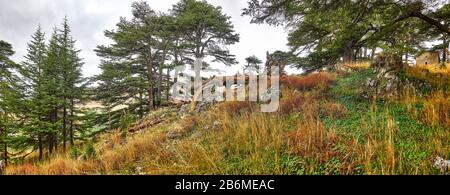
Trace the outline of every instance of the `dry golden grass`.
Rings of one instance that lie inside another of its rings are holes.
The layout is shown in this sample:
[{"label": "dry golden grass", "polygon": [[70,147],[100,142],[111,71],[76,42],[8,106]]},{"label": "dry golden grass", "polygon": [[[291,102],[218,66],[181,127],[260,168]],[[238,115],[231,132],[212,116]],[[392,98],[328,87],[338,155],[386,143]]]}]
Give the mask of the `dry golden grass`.
[{"label": "dry golden grass", "polygon": [[[408,111],[416,118],[425,124],[431,126],[439,126],[450,127],[450,95],[448,91],[441,90],[432,92],[428,95],[424,97],[419,97],[414,89],[406,89],[404,90],[401,102],[407,105]],[[418,104],[423,105],[422,108],[417,108],[416,105]]]},{"label": "dry golden grass", "polygon": [[[424,138],[420,143],[413,135],[401,134],[399,124],[388,107],[378,107],[375,103],[367,110],[356,112],[327,96],[327,90],[334,81],[333,75],[326,73],[320,73],[313,76],[299,77],[287,77],[280,104],[280,112],[271,114],[254,112],[256,105],[249,102],[225,102],[217,105],[205,113],[194,116],[188,115],[176,120],[168,120],[126,137],[119,130],[103,135],[96,147],[98,154],[96,159],[78,160],[62,155],[42,163],[11,166],[6,169],[7,174],[190,174],[370,174],[422,174],[430,173],[430,163],[425,159],[420,159],[413,165],[407,163],[414,162],[405,158],[425,150],[438,154],[448,153],[449,131],[436,131],[431,138]],[[436,92],[422,99],[416,95],[405,96],[404,103],[411,112],[416,112],[417,119],[430,126],[448,124],[449,120],[449,95],[443,92]],[[179,136],[173,139],[168,138],[168,132],[176,132]],[[347,123],[344,127],[332,122],[341,119]],[[417,109],[415,103],[423,103],[423,109]],[[407,145],[409,150],[401,149],[401,145]]]},{"label": "dry golden grass", "polygon": [[99,158],[98,166],[100,167],[103,173],[108,174],[120,169],[137,160],[142,156],[150,152],[152,152],[162,145],[163,142],[166,141],[166,135],[162,133],[157,133],[147,134],[148,133],[137,136],[134,137],[125,144],[112,150],[105,151]]},{"label": "dry golden grass", "polygon": [[[389,107],[379,107],[374,103],[369,110],[369,114],[364,117],[361,124],[361,129],[365,130],[364,137],[360,138],[356,137],[356,141],[360,142],[363,141],[364,145],[357,145],[363,149],[359,151],[356,157],[361,160],[364,164],[366,174],[379,174],[386,175],[409,174],[435,174],[432,165],[432,161],[435,156],[444,156],[448,154],[448,143],[450,133],[441,126],[429,129],[422,127],[418,128],[416,122],[410,121],[408,125],[411,129],[401,126],[402,124],[399,120],[399,118],[394,116]],[[422,111],[416,110],[418,113],[418,122],[424,119]],[[413,105],[411,109],[417,109]]]},{"label": "dry golden grass", "polygon": [[219,110],[223,111],[223,112],[239,114],[247,112],[255,111],[256,109],[253,102],[247,101],[227,101],[222,103],[217,106]]},{"label": "dry golden grass", "polygon": [[53,158],[49,161],[45,161],[38,165],[26,164],[18,166],[9,166],[6,170],[6,174],[13,175],[74,175],[93,174],[94,170],[98,169],[95,162],[91,160],[84,161],[74,160],[67,156],[58,156]]},{"label": "dry golden grass", "polygon": [[222,120],[223,126],[222,131],[213,145],[217,145],[221,146],[223,158],[228,157],[241,157],[240,165],[233,167],[224,164],[224,167],[229,171],[223,170],[232,174],[282,174],[283,172],[282,168],[279,163],[281,155],[284,150],[285,141],[283,138],[286,126],[280,118],[276,116],[272,116],[257,112],[245,115],[245,116],[237,118],[228,114],[223,116],[224,120]]},{"label": "dry golden grass", "polygon": [[122,132],[119,130],[103,135],[102,140],[107,140],[97,144],[97,152],[99,152],[98,158],[84,160],[79,158],[75,159],[71,158],[69,154],[63,155],[58,155],[52,158],[48,161],[44,161],[36,164],[26,163],[22,165],[12,166],[8,166],[6,170],[6,174],[19,175],[25,174],[30,175],[68,175],[91,174],[114,174],[115,170],[122,168],[132,162],[136,161],[141,156],[161,146],[162,143],[166,141],[167,137],[165,133],[161,131],[163,125],[153,127],[155,131],[148,133],[142,133],[129,137],[123,137]]},{"label": "dry golden grass", "polygon": [[286,115],[296,112],[303,113],[307,111],[313,113],[317,116],[327,116],[333,118],[341,118],[347,115],[347,109],[342,105],[338,103],[329,100],[329,97],[327,97],[326,92],[328,86],[325,87],[319,88],[314,91],[306,92],[302,92],[295,90],[289,89],[283,90],[283,98],[281,98],[278,111],[279,114]]},{"label": "dry golden grass", "polygon": [[447,65],[447,66],[443,68],[438,66],[421,66],[407,67],[405,72],[408,77],[420,80],[430,84],[434,87],[444,89],[449,89],[450,87],[450,65]]},{"label": "dry golden grass", "polygon": [[[240,170],[229,166],[224,160],[229,156],[243,156],[246,160],[243,166],[248,166],[251,174],[268,174],[273,173],[275,167],[269,167],[265,161],[270,158],[274,161],[278,161],[281,154],[283,125],[281,120],[258,113],[256,114],[242,113],[242,117],[234,117],[232,113],[216,110],[211,112],[208,116],[201,120],[193,116],[189,116],[174,124],[163,124],[126,138],[121,138],[119,132],[111,134],[107,143],[98,145],[99,151],[98,158],[89,160],[75,160],[67,156],[61,156],[36,165],[27,164],[7,167],[6,174],[56,175],[89,174],[137,174],[136,167],[141,166],[141,173],[150,174],[243,174]],[[199,129],[192,131],[196,126],[208,124],[212,127],[214,121],[220,121],[221,124],[217,131],[206,131]],[[167,139],[167,133],[170,129],[182,134],[181,139]],[[276,170],[280,175],[283,169],[277,165]]]},{"label": "dry golden grass", "polygon": [[293,112],[297,112],[301,111],[302,107],[306,102],[305,98],[299,94],[301,93],[297,92],[299,91],[289,90],[283,93],[284,98],[281,99],[279,105],[278,113],[283,114],[289,114]]},{"label": "dry golden grass", "polygon": [[290,144],[292,148],[293,152],[303,156],[316,156],[319,161],[325,162],[331,159],[335,155],[332,148],[341,138],[331,131],[327,130],[324,125],[319,119],[315,118],[309,118],[298,123],[299,128],[295,131],[287,133],[290,140]]},{"label": "dry golden grass", "polygon": [[358,71],[365,70],[369,68],[370,68],[370,61],[358,61],[358,62],[346,64],[339,64],[336,66],[344,68],[345,69],[353,71]]},{"label": "dry golden grass", "polygon": [[442,125],[443,126],[450,127],[450,94],[446,93],[442,91],[438,91],[431,94],[424,100],[423,115],[423,122],[432,126]]},{"label": "dry golden grass", "polygon": [[316,73],[310,74],[306,76],[301,77],[295,76],[286,76],[281,78],[280,81],[281,85],[286,87],[287,88],[301,90],[310,90],[314,88],[318,87],[322,85],[328,86],[332,84],[336,81],[336,75],[326,72],[318,72],[320,73]]},{"label": "dry golden grass", "polygon": [[347,116],[348,111],[347,111],[346,107],[339,103],[334,102],[330,101],[323,102],[325,103],[320,104],[320,109],[321,107],[320,114],[323,116],[327,116],[333,119],[342,118],[346,116]]},{"label": "dry golden grass", "polygon": [[450,63],[446,63],[448,64],[446,66],[436,65],[416,65],[415,67],[419,69],[424,69],[428,70],[432,73],[438,73],[449,74],[450,76]]}]

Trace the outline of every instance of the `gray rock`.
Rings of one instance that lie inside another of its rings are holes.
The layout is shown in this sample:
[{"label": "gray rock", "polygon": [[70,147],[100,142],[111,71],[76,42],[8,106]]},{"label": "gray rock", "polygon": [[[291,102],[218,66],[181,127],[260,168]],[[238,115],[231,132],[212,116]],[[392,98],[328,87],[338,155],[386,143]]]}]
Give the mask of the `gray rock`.
[{"label": "gray rock", "polygon": [[184,104],[186,105],[182,105],[179,110],[178,113],[179,115],[183,115],[189,112],[191,105],[189,104]]},{"label": "gray rock", "polygon": [[0,160],[0,175],[3,175],[3,171],[5,167],[6,166],[4,161],[2,160]]},{"label": "gray rock", "polygon": [[233,84],[235,85],[231,85],[230,88],[232,90],[236,90],[243,87],[245,85],[241,85]]},{"label": "gray rock", "polygon": [[181,137],[182,136],[181,133],[180,133],[176,131],[171,131],[166,134],[166,135],[168,139],[176,139]]},{"label": "gray rock", "polygon": [[396,75],[395,71],[382,67],[379,67],[375,69],[376,76],[372,78],[368,78],[365,84],[367,88],[366,92],[368,93],[363,95],[364,98],[369,98],[375,96],[381,98],[387,98],[396,97],[399,90],[399,87],[403,85],[402,84],[400,78]]},{"label": "gray rock", "polygon": [[444,172],[446,172],[450,170],[450,160],[446,160],[441,157],[437,157],[435,161],[434,166]]},{"label": "gray rock", "polygon": [[215,97],[209,97],[208,99],[208,97],[206,98],[202,101],[197,102],[194,109],[194,113],[199,113],[205,111],[211,106],[217,103],[219,101],[216,101]]},{"label": "gray rock", "polygon": [[371,87],[375,87],[376,83],[376,80],[372,79],[373,78],[368,78],[367,83],[366,81],[366,86]]},{"label": "gray rock", "polygon": [[213,128],[216,128],[222,125],[223,124],[219,121],[214,121],[213,126]]},{"label": "gray rock", "polygon": [[397,76],[391,73],[386,73],[385,75],[384,73],[384,78],[390,80],[397,80]]},{"label": "gray rock", "polygon": [[136,169],[136,173],[139,175],[145,175],[144,171],[143,173],[143,168],[139,166],[137,166]]},{"label": "gray rock", "polygon": [[263,101],[267,101],[271,100],[272,95],[279,96],[280,92],[280,90],[278,89],[276,89],[272,87],[268,89],[266,90],[268,91],[263,92],[260,96],[260,100]]}]

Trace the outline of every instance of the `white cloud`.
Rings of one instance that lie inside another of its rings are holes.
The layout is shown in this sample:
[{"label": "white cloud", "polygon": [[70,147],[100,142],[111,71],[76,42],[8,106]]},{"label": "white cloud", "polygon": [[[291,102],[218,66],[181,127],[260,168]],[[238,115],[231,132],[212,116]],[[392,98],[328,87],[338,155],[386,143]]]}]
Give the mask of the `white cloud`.
[{"label": "white cloud", "polygon": [[[111,43],[107,38],[103,36],[103,31],[109,29],[113,29],[121,16],[131,18],[131,4],[134,0],[42,0],[38,1],[32,0],[16,0],[14,1],[0,1],[0,39],[10,42],[13,46],[16,53],[12,58],[18,62],[22,61],[26,51],[26,44],[29,40],[31,35],[35,30],[39,23],[45,31],[48,38],[51,34],[55,25],[60,25],[63,18],[67,15],[74,37],[77,41],[77,47],[82,50],[80,55],[84,59],[85,65],[82,72],[87,76],[91,76],[100,73],[98,66],[100,59],[95,54],[94,49],[98,45]],[[266,56],[265,51],[286,50],[286,33],[282,27],[276,27],[265,25],[250,24],[250,18],[241,16],[242,9],[247,5],[246,1],[240,0],[207,0],[212,4],[218,6],[222,6],[225,13],[232,17],[236,32],[240,34],[241,42],[228,47],[232,54],[236,55],[240,65],[232,67],[218,66],[229,74],[235,73],[242,68],[245,58],[251,55],[255,55],[264,61]],[[172,7],[178,0],[147,0],[150,6],[157,11],[166,11]]]}]

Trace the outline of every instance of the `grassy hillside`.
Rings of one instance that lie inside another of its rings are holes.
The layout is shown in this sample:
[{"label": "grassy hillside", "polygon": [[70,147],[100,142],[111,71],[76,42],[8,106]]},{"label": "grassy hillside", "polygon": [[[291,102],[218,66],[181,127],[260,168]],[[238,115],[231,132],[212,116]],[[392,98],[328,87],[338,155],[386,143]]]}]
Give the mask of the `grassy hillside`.
[{"label": "grassy hillside", "polygon": [[155,111],[144,120],[132,125],[103,134],[93,144],[71,149],[72,153],[56,155],[48,161],[39,163],[27,162],[22,165],[10,166],[6,169],[7,174],[446,174],[433,166],[436,156],[450,159],[450,100],[449,91],[443,89],[431,91],[424,94],[405,89],[401,98],[394,100],[366,100],[362,95],[365,90],[364,84],[373,71],[364,67],[358,67],[355,73],[318,73],[305,76],[291,76],[282,79],[282,95],[279,112],[275,113],[260,113],[258,104],[249,102],[224,102],[211,107],[207,112],[199,114],[182,114],[177,107],[165,108]]}]

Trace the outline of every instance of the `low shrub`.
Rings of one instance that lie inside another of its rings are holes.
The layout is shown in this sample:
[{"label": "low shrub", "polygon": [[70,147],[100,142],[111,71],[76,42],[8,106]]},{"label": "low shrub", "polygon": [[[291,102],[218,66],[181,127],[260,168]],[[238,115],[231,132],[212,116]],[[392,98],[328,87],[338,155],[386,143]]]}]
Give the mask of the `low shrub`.
[{"label": "low shrub", "polygon": [[310,90],[317,87],[321,85],[326,86],[327,86],[331,85],[335,83],[335,76],[330,73],[326,72],[321,72],[319,73],[314,73],[303,77],[291,76],[287,76],[283,77],[280,79],[280,83],[284,86],[291,89],[304,90]]},{"label": "low shrub", "polygon": [[423,113],[422,117],[421,117],[423,122],[428,125],[435,126],[439,125],[443,126],[450,127],[450,94],[446,93],[442,91],[437,91],[439,92],[434,92],[432,93],[424,100],[422,113]]},{"label": "low shrub", "polygon": [[250,112],[255,109],[252,103],[253,102],[246,101],[226,101],[217,106],[219,111],[224,112],[231,114],[240,114],[248,112]]}]

